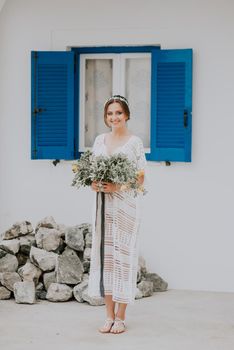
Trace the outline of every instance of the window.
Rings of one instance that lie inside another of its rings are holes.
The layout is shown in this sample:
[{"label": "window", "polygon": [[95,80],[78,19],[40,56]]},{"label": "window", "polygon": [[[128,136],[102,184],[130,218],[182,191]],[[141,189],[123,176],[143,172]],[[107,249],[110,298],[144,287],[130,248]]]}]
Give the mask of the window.
[{"label": "window", "polygon": [[78,159],[81,153],[92,146],[95,136],[107,130],[103,121],[103,105],[106,99],[113,94],[120,94],[126,96],[129,101],[131,114],[128,124],[131,131],[142,138],[144,145],[147,159],[157,161],[191,161],[191,124],[192,102],[192,50],[161,50],[159,46],[128,46],[124,47],[89,47],[77,48],[64,52],[32,52],[32,149],[31,154],[32,159]]},{"label": "window", "polygon": [[125,96],[129,101],[131,108],[131,115],[128,124],[131,131],[141,137],[146,148],[146,152],[150,152],[150,112],[149,108],[150,104],[150,80],[151,55],[147,53],[121,53],[117,54],[80,54],[80,86],[78,99],[79,109],[79,124],[80,128],[79,139],[79,151],[84,151],[88,148],[92,147],[93,141],[96,135],[107,131],[103,119],[103,107],[107,98],[114,94],[119,94]]}]

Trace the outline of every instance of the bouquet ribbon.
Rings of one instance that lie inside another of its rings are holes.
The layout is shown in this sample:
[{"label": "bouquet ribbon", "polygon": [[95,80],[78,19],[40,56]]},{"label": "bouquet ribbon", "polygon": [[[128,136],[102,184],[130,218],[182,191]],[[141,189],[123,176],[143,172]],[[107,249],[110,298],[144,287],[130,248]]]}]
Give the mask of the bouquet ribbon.
[{"label": "bouquet ribbon", "polygon": [[105,227],[105,193],[103,192],[97,192],[96,203],[96,221],[95,223],[96,233],[100,238],[101,236],[100,247],[100,293],[103,298],[104,296],[104,289],[103,278],[104,258],[104,247]]}]

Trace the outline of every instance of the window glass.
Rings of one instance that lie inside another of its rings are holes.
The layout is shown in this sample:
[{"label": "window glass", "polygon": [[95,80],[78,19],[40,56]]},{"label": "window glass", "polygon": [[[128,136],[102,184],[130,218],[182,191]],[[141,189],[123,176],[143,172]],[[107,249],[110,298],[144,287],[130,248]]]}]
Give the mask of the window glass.
[{"label": "window glass", "polygon": [[150,67],[151,63],[150,58],[126,58],[125,67],[125,84],[126,98],[128,99],[130,106],[130,120],[128,121],[129,129],[135,134],[139,136],[142,140],[145,148],[150,148],[150,93],[151,71]]},{"label": "window glass", "polygon": [[112,88],[113,84],[112,79],[112,59],[86,59],[85,76],[85,126],[84,139],[85,147],[92,147],[93,141],[96,135],[101,133],[106,132],[106,127],[104,123],[103,112],[104,103],[108,97],[112,95]]}]

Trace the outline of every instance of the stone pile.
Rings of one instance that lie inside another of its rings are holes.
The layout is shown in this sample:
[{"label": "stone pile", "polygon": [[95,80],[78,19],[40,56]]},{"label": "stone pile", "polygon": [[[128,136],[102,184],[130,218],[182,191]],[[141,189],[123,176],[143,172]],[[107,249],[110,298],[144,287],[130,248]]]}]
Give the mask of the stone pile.
[{"label": "stone pile", "polygon": [[[56,223],[53,217],[46,217],[37,224],[34,231],[30,222],[26,221],[20,222],[16,222],[12,227],[2,234],[0,241],[0,299],[9,299],[14,296],[16,303],[24,303],[33,304],[39,299],[46,299],[53,302],[66,301],[74,299],[80,302],[87,302],[91,305],[104,305],[104,298],[92,298],[87,294],[92,238],[92,228],[90,224],[86,223],[71,227]],[[154,292],[167,290],[167,283],[159,276],[155,273],[149,273],[146,268],[145,261],[140,255],[138,266],[136,299],[144,297],[151,296]]]}]

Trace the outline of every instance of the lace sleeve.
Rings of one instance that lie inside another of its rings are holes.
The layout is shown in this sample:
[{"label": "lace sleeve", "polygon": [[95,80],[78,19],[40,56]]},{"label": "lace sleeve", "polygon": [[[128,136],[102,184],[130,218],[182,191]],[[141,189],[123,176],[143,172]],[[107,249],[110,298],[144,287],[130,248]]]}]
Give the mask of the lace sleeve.
[{"label": "lace sleeve", "polygon": [[101,144],[101,136],[103,135],[97,135],[94,141],[91,151],[95,154],[99,148]]},{"label": "lace sleeve", "polygon": [[144,146],[142,141],[139,137],[136,148],[136,161],[137,169],[139,170],[143,170],[144,172],[144,187],[147,191],[149,187],[148,174],[148,168],[147,161],[145,155]]},{"label": "lace sleeve", "polygon": [[137,168],[138,170],[142,170],[145,169],[146,165],[147,165],[147,161],[146,160],[144,148],[142,140],[139,137],[139,140],[137,144],[136,153],[137,164]]}]

